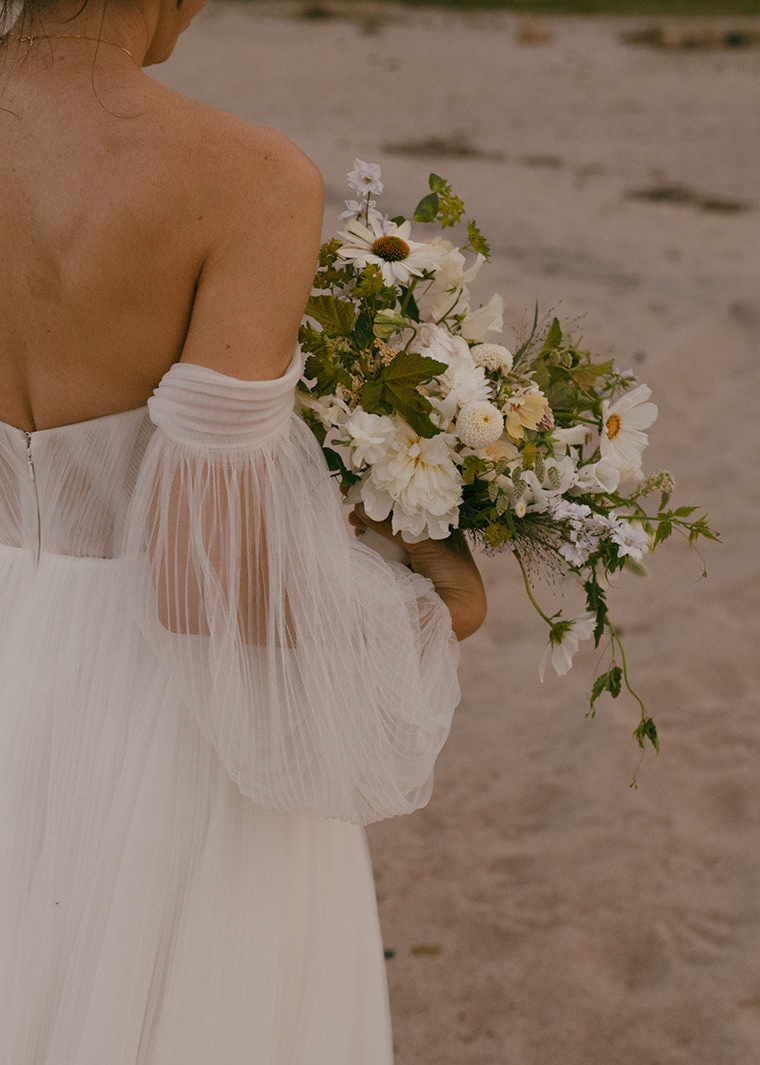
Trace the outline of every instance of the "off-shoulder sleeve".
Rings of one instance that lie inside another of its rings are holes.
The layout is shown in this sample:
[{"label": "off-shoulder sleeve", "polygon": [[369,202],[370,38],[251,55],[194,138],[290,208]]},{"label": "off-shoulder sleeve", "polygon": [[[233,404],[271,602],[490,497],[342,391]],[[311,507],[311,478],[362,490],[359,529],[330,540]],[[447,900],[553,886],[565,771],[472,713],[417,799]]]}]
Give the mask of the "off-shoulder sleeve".
[{"label": "off-shoulder sleeve", "polygon": [[177,363],[165,376],[148,406],[155,429],[137,480],[128,523],[127,564],[133,607],[152,646],[165,664],[183,702],[243,793],[260,805],[282,812],[307,812],[363,824],[424,806],[431,793],[434,761],[445,740],[459,695],[456,673],[458,649],[447,610],[430,581],[382,558],[347,535],[335,489],[318,445],[294,411],[294,387],[302,368],[297,355],[285,376],[273,382],[242,382],[202,367]]}]

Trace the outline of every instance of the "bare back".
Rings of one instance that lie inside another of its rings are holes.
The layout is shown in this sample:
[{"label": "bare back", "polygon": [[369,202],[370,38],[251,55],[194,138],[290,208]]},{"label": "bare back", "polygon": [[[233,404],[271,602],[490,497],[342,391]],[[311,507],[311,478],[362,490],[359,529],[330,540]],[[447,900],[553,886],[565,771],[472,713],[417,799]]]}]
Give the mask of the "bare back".
[{"label": "bare back", "polygon": [[[124,60],[94,78],[92,67],[80,57],[47,69],[42,55],[15,69],[7,56],[0,57],[0,77],[6,86],[0,98],[0,180],[4,208],[0,214],[0,420],[29,431],[93,418],[143,405],[167,368],[181,357],[244,377],[277,377],[287,363],[313,269],[321,201],[314,170],[284,138],[170,92]],[[289,258],[271,250],[297,241]]]}]

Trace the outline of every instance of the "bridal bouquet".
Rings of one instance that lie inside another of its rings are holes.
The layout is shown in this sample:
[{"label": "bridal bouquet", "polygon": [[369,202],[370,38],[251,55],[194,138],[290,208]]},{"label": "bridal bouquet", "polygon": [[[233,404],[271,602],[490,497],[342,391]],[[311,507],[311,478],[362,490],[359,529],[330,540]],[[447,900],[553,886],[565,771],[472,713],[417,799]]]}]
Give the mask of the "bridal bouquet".
[{"label": "bridal bouquet", "polygon": [[[604,690],[616,698],[624,685],[641,706],[641,718],[634,734],[643,749],[647,740],[659,749],[655,724],[629,683],[624,651],[607,609],[607,577],[624,568],[642,572],[644,556],[679,531],[693,546],[700,537],[718,538],[694,507],[668,508],[674,480],[665,470],[645,476],[641,465],[649,428],[658,416],[649,388],[607,360],[595,358],[553,318],[532,327],[513,352],[493,339],[503,330],[503,304],[498,294],[476,307],[469,289],[489,255],[488,245],[474,220],[466,224],[462,246],[445,239],[442,232],[461,223],[465,207],[443,178],[431,173],[428,191],[409,218],[387,218],[376,206],[383,188],[379,166],[357,160],[348,180],[357,197],[346,202],[342,231],[322,246],[314,289],[299,336],[307,360],[299,392],[301,415],[317,437],[349,503],[361,502],[372,520],[391,518],[393,529],[407,542],[446,537],[459,528],[485,549],[511,549],[522,573],[527,597],[549,627],[548,643],[540,669],[541,679],[548,661],[560,676],[568,671],[581,640],[605,641],[607,656],[590,692],[590,713]],[[534,576],[576,580],[586,608],[575,616],[544,612],[533,593]]]}]

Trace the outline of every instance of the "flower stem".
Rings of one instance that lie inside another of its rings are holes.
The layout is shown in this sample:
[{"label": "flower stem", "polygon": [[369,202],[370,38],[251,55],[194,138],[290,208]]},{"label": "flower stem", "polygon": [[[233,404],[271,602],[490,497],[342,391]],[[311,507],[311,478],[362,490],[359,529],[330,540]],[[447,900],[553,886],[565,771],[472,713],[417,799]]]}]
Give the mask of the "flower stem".
[{"label": "flower stem", "polygon": [[536,611],[547,624],[551,627],[553,624],[552,619],[546,615],[537,602],[532,592],[525,566],[518,552],[515,549],[514,554],[520,568],[523,578],[525,589],[529,599]]}]

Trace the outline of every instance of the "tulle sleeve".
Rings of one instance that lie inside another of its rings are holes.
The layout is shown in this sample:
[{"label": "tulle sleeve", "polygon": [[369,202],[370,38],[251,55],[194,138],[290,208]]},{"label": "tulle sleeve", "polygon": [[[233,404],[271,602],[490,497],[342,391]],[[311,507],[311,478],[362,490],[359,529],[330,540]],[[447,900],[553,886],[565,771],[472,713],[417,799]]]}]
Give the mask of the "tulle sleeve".
[{"label": "tulle sleeve", "polygon": [[458,649],[447,609],[428,580],[397,564],[389,564],[347,534],[336,493],[318,445],[294,411],[294,388],[302,367],[297,355],[285,376],[273,382],[243,382],[196,365],[176,364],[165,376],[149,404],[154,430],[135,488],[128,525],[127,564],[133,607],[150,643],[183,693],[181,698],[242,792],[261,806],[288,813],[308,812],[363,824],[424,806],[431,793],[434,761],[447,736],[459,692],[456,676]]}]

